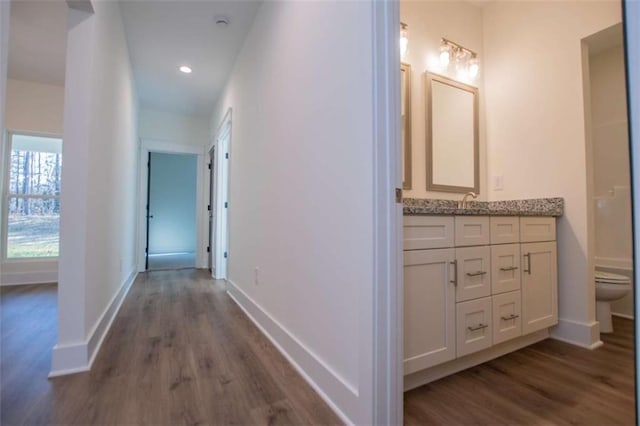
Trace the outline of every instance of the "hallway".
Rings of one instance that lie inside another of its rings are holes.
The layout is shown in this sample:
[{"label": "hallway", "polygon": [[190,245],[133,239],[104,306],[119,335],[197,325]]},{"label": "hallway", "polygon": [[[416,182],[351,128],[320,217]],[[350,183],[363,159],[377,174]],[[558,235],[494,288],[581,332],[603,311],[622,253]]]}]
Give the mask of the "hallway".
[{"label": "hallway", "polygon": [[[114,322],[90,372],[48,380],[50,348],[55,340],[55,329],[48,328],[30,339],[29,352],[48,354],[36,363],[25,356],[5,356],[19,336],[5,331],[5,315],[18,307],[11,308],[4,292],[2,296],[3,312],[1,423],[5,425],[62,423],[71,424],[339,424],[339,420],[320,398],[250,321],[227,295],[224,282],[211,280],[204,269],[140,273]],[[52,290],[39,285],[40,291],[33,300],[48,300],[43,306],[22,306],[19,310],[30,317],[46,311],[48,316],[55,311],[55,297],[46,297]]]}]

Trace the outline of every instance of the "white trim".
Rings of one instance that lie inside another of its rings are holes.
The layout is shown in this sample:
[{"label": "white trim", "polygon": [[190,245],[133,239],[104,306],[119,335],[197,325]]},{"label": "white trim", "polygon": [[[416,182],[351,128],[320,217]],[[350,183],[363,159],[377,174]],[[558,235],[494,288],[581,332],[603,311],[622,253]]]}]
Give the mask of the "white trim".
[{"label": "white trim", "polygon": [[[346,424],[351,425],[355,424],[339,407],[344,405],[345,401],[353,402],[357,400],[358,396],[357,390],[334,371],[306,346],[301,342],[288,330],[262,308],[232,281],[227,280],[228,289],[227,293],[254,324],[271,342],[296,370]],[[333,395],[337,401],[332,400],[328,395]]]},{"label": "white trim", "polygon": [[[395,202],[395,188],[402,188],[401,163],[400,68],[400,54],[398,41],[399,27],[399,1],[372,1],[373,66],[373,179],[374,185],[373,224],[373,311],[363,310],[362,316],[371,314],[373,318],[373,343],[363,342],[363,347],[370,343],[373,356],[372,363],[372,424],[403,424],[403,418],[403,338],[402,333],[403,327],[402,205]],[[370,319],[362,317],[361,324],[367,324]],[[361,371],[361,382],[366,385],[365,376]]]},{"label": "white trim", "polygon": [[630,320],[634,320],[635,319],[633,315],[624,314],[620,313],[612,312],[612,316],[614,316]]},{"label": "white trim", "polygon": [[[232,108],[229,108],[219,126],[207,152],[209,153],[215,148],[215,163],[214,167],[215,179],[214,197],[212,208],[214,213],[213,220],[213,231],[212,240],[213,244],[212,257],[212,278],[217,279],[227,279],[227,273],[228,259],[231,255],[229,247],[229,216],[230,208],[224,208],[224,201],[230,202],[230,182],[232,150]],[[229,154],[229,159],[225,158],[225,154]],[[227,259],[223,256],[227,251]]]},{"label": "white trim", "polygon": [[594,321],[590,323],[584,323],[566,319],[559,319],[558,325],[551,329],[551,338],[560,341],[589,349],[594,349],[603,345],[600,339],[600,330],[598,321]]},{"label": "white trim", "polygon": [[55,345],[52,351],[52,369],[49,374],[49,378],[70,374],[87,371],[91,369],[94,361],[101,348],[102,344],[110,329],[132,285],[137,277],[138,273],[134,270],[122,284],[120,288],[113,297],[94,326],[88,337],[85,341],[74,344],[62,345]]},{"label": "white trim", "polygon": [[146,237],[147,230],[146,221],[147,185],[148,175],[147,161],[149,152],[175,154],[191,154],[197,156],[196,187],[196,215],[194,219],[196,224],[196,268],[207,268],[206,249],[207,239],[203,238],[206,220],[208,221],[206,206],[203,193],[205,185],[206,163],[205,156],[206,152],[203,146],[179,144],[171,141],[140,138],[138,176],[138,205],[137,209],[138,225],[138,233],[136,255],[137,272],[145,272],[145,259]]},{"label": "white trim", "polygon": [[0,286],[26,285],[39,284],[57,283],[58,279],[58,270],[48,270],[46,271],[38,271],[16,272],[2,272],[1,277]]}]

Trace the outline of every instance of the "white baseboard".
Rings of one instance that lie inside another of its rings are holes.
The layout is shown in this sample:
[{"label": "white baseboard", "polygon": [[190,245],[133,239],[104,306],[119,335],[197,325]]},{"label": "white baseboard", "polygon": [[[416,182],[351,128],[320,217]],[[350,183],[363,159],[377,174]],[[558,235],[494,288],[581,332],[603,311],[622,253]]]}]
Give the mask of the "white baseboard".
[{"label": "white baseboard", "polygon": [[564,319],[559,319],[558,325],[551,330],[551,338],[588,349],[595,349],[603,345],[603,343],[600,339],[600,333],[599,322],[595,321],[589,323],[585,323]]},{"label": "white baseboard", "polygon": [[271,342],[307,382],[345,423],[349,425],[355,424],[341,407],[353,407],[357,405],[358,393],[357,389],[350,385],[328,366],[315,354],[301,342],[289,331],[263,309],[232,281],[228,280],[228,294],[258,328]]},{"label": "white baseboard", "polygon": [[57,270],[50,270],[48,271],[16,272],[6,272],[1,274],[0,281],[0,286],[19,285],[28,285],[37,284],[56,283],[58,280],[58,274]]},{"label": "white baseboard", "polygon": [[49,375],[50,378],[75,373],[89,371],[114,320],[123,302],[138,274],[135,270],[129,276],[122,284],[107,306],[89,334],[89,337],[83,342],[67,345],[55,345],[52,352],[52,369]]},{"label": "white baseboard", "polygon": [[635,319],[633,315],[624,314],[620,313],[612,312],[612,315],[617,317],[624,318],[629,320],[633,320]]}]

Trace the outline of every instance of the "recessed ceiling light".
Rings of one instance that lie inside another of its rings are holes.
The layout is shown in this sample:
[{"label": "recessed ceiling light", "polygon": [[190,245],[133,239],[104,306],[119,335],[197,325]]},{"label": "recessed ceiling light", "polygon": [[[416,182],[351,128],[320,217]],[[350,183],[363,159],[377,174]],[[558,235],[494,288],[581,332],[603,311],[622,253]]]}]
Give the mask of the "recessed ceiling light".
[{"label": "recessed ceiling light", "polygon": [[181,66],[179,68],[180,71],[187,74],[192,73],[192,69],[188,66],[185,65]]}]

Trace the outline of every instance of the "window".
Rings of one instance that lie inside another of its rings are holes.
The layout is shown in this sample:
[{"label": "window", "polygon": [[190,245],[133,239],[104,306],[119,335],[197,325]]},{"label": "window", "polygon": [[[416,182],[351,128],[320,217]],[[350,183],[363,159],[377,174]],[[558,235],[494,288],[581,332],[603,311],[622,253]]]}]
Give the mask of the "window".
[{"label": "window", "polygon": [[9,259],[57,257],[59,252],[59,237],[60,189],[62,158],[62,140],[58,138],[9,133],[9,152],[7,156],[6,196],[3,219],[5,242],[4,257]]}]

